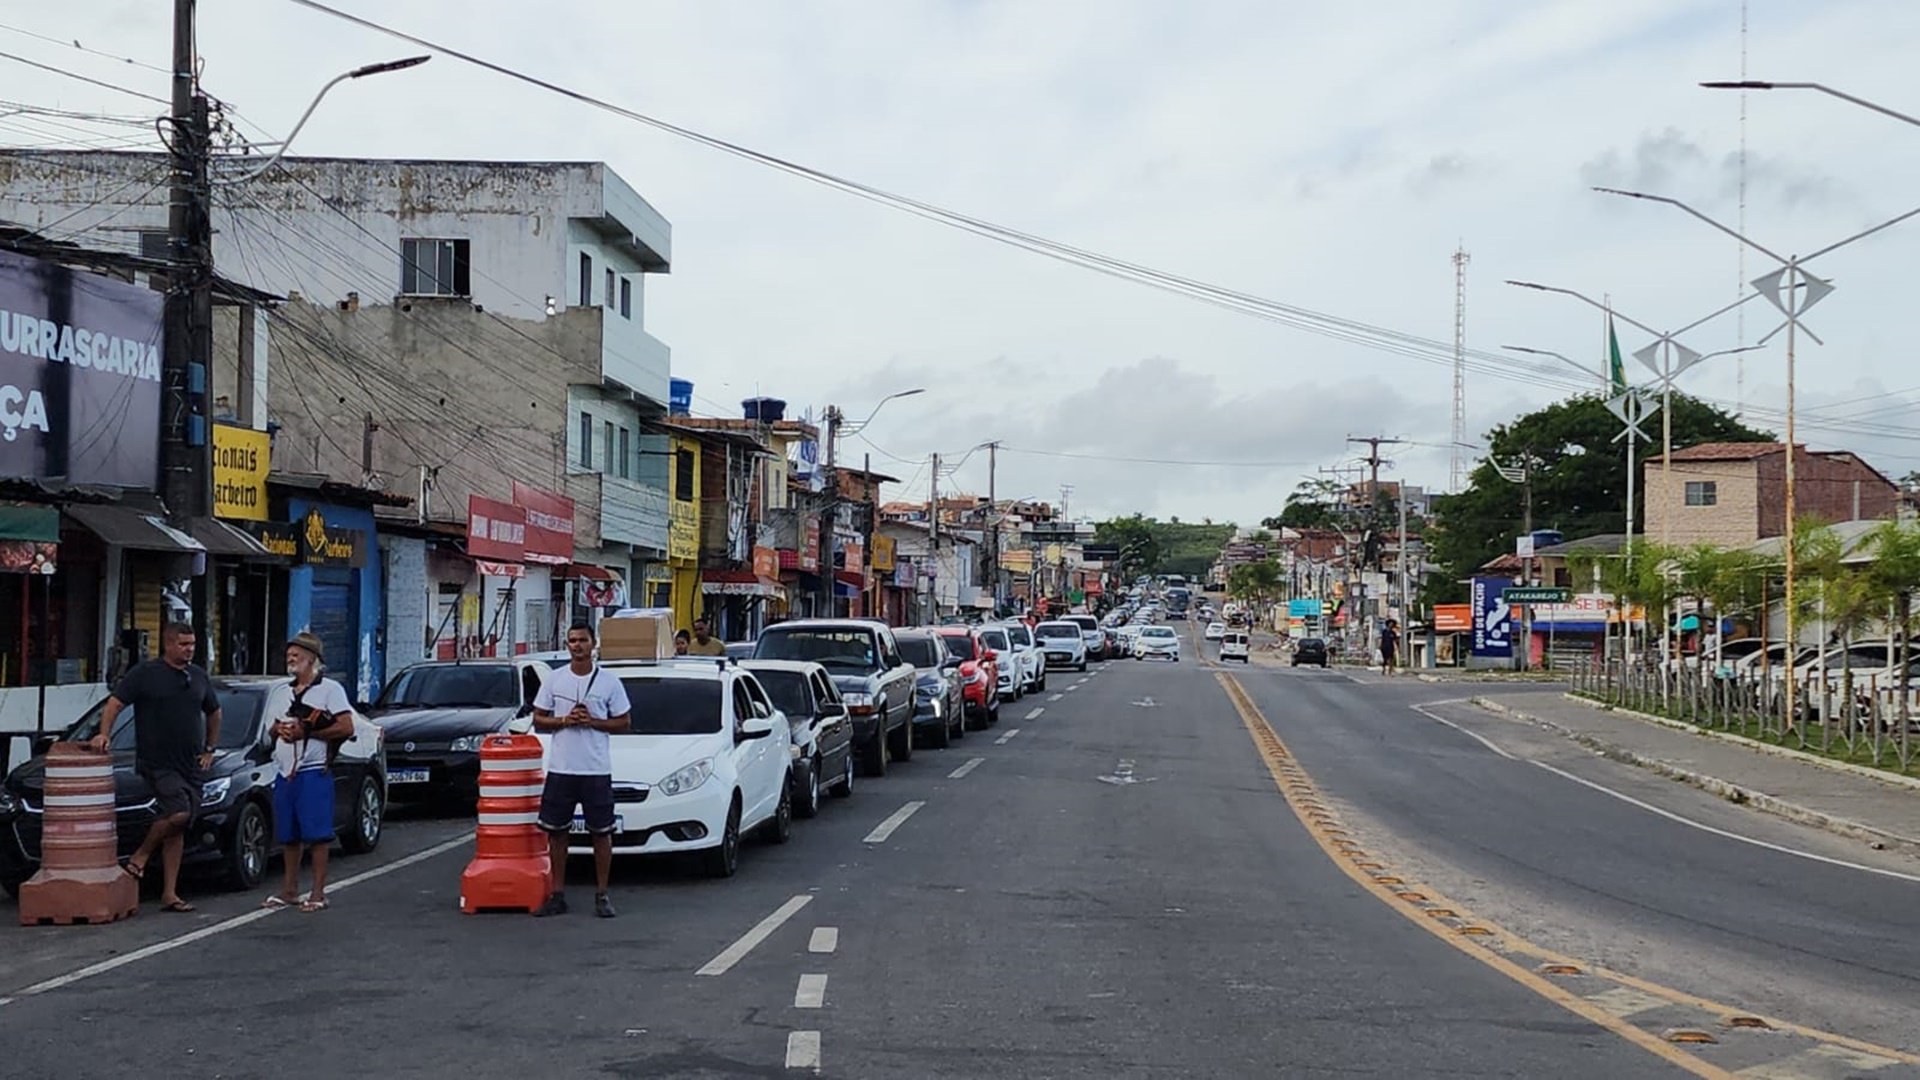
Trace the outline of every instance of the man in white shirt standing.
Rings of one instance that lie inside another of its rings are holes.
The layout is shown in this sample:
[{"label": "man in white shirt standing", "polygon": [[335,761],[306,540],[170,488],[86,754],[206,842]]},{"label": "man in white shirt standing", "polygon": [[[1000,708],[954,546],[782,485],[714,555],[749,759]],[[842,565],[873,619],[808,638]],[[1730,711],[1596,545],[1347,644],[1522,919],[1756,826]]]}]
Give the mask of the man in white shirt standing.
[{"label": "man in white shirt standing", "polygon": [[608,895],[616,817],[611,775],[610,734],[629,729],[631,705],[620,679],[601,670],[593,659],[595,636],[587,622],[575,622],[566,634],[570,665],[551,674],[534,699],[534,729],[551,734],[545,782],[537,825],[548,833],[555,891],[535,914],[542,918],[567,913],[564,886],[570,831],[576,809],[580,811],[593,844],[596,876],[595,912],[600,918],[613,918],[616,913]]},{"label": "man in white shirt standing", "polygon": [[[291,678],[289,706],[285,714],[274,719],[274,821],[278,840],[283,846],[283,887],[279,893],[268,897],[262,906],[270,909],[297,905],[303,913],[327,910],[326,884],[329,847],[334,840],[335,799],[330,765],[333,745],[354,736],[352,706],[344,689],[337,681],[321,677],[324,647],[319,637],[309,631],[295,635],[286,648],[286,667]],[[299,870],[303,853],[311,849],[313,889],[303,901],[298,896]]]}]

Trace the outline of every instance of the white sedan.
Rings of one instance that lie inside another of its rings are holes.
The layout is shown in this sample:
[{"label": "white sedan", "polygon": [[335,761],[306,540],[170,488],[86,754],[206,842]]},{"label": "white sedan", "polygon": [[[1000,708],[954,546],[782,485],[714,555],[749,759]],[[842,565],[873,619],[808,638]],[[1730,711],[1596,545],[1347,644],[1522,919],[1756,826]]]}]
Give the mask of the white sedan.
[{"label": "white sedan", "polygon": [[1180,640],[1173,627],[1165,625],[1143,627],[1134,645],[1134,655],[1136,659],[1164,659],[1178,662],[1180,658]]},{"label": "white sedan", "polygon": [[1210,641],[1218,641],[1222,639],[1226,631],[1225,625],[1217,620],[1207,624],[1204,631],[1204,639]]}]

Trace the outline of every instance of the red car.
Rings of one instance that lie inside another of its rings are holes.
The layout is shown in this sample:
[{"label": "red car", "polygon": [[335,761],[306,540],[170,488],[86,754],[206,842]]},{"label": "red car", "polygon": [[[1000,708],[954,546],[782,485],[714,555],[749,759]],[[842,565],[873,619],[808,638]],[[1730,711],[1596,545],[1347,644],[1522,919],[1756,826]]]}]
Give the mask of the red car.
[{"label": "red car", "polygon": [[977,730],[997,723],[999,706],[998,689],[998,656],[983,641],[973,628],[961,626],[946,626],[937,628],[950,653],[961,662],[959,670],[968,726]]}]

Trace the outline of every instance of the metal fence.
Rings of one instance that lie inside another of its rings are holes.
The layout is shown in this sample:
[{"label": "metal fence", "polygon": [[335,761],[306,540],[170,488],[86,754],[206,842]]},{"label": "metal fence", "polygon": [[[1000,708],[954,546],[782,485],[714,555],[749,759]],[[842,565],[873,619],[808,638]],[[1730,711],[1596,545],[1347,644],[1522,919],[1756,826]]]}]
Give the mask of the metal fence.
[{"label": "metal fence", "polygon": [[1838,759],[1912,774],[1920,737],[1920,682],[1899,679],[1878,668],[1864,671],[1833,668],[1804,674],[1794,680],[1793,706],[1789,712],[1785,669],[1738,672],[1721,671],[1689,661],[1596,661],[1558,666],[1569,674],[1573,691],[1607,704],[1830,756]]}]

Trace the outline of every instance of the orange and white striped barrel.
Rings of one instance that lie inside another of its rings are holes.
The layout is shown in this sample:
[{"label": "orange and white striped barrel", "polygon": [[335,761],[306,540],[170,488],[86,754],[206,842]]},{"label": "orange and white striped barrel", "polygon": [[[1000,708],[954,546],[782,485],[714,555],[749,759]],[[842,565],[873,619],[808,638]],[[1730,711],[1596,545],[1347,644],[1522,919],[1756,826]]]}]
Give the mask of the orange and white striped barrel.
[{"label": "orange and white striped barrel", "polygon": [[553,890],[547,838],[536,825],[544,782],[542,744],[530,734],[501,733],[487,736],[481,744],[475,856],[462,876],[461,911],[470,913],[487,910],[537,910]]},{"label": "orange and white striped barrel", "polygon": [[138,882],[119,868],[116,795],[112,757],[80,743],[63,742],[52,744],[45,758],[40,871],[22,887],[20,898],[21,922],[28,925],[110,922],[133,914],[138,906]]}]

